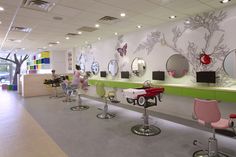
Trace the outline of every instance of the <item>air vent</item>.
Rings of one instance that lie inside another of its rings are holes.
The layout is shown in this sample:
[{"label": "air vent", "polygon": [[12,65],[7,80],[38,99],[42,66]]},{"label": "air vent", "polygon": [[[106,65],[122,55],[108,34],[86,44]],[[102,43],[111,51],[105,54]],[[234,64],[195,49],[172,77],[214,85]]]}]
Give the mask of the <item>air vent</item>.
[{"label": "air vent", "polygon": [[97,30],[97,28],[85,26],[82,27],[77,30],[79,31],[88,32],[92,32]]},{"label": "air vent", "polygon": [[12,26],[11,29],[11,31],[15,31],[27,33],[31,32],[32,29],[30,28],[24,27],[20,27]]},{"label": "air vent", "polygon": [[101,18],[98,20],[99,23],[106,24],[110,25],[116,23],[120,21],[121,20],[115,17],[107,16],[105,16]]},{"label": "air vent", "polygon": [[12,42],[19,43],[23,41],[19,39],[18,39],[9,39],[7,40]]},{"label": "air vent", "polygon": [[46,1],[44,0],[23,0],[22,7],[25,8],[26,8],[39,11],[48,12],[55,6],[55,3]]},{"label": "air vent", "polygon": [[57,45],[59,43],[55,42],[49,42],[48,45]]},{"label": "air vent", "polygon": [[80,34],[77,33],[67,33],[66,36],[76,36]]}]

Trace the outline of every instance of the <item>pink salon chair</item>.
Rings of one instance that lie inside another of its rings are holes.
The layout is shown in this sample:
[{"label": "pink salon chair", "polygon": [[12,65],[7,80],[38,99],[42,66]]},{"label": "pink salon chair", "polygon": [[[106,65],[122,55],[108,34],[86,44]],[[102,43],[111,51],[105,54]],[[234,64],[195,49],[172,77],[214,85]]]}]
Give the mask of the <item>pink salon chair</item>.
[{"label": "pink salon chair", "polygon": [[[233,119],[235,119],[236,118],[236,114],[231,114],[228,119],[225,119],[221,118],[221,114],[218,107],[218,102],[215,100],[207,100],[195,99],[194,102],[194,115],[197,121],[201,124],[212,129],[213,135],[213,136],[208,139],[208,150],[200,150],[196,151],[193,155],[193,157],[228,157],[228,155],[218,151],[218,147],[217,140],[215,136],[215,129],[223,129],[232,128],[235,134],[234,124]],[[196,139],[194,142],[194,145],[198,145],[199,142]]]}]

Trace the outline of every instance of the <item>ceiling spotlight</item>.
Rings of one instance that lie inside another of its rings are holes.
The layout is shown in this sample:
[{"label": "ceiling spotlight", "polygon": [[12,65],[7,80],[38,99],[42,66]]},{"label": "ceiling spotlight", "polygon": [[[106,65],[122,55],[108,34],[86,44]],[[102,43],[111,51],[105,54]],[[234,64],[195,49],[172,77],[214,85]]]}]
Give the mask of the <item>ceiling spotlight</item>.
[{"label": "ceiling spotlight", "polygon": [[138,27],[139,29],[143,27],[141,25],[137,25],[137,29]]},{"label": "ceiling spotlight", "polygon": [[0,11],[4,11],[4,9],[1,5],[0,7]]},{"label": "ceiling spotlight", "polygon": [[116,32],[113,34],[118,35],[118,33]]},{"label": "ceiling spotlight", "polygon": [[77,33],[80,35],[83,33],[80,31]]},{"label": "ceiling spotlight", "polygon": [[101,40],[101,37],[98,37],[98,40]]},{"label": "ceiling spotlight", "polygon": [[127,15],[125,13],[121,13],[120,15],[121,17],[125,17]]},{"label": "ceiling spotlight", "polygon": [[67,37],[64,39],[68,40],[71,38]]},{"label": "ceiling spotlight", "polygon": [[220,3],[227,3],[232,0],[221,0]]},{"label": "ceiling spotlight", "polygon": [[95,27],[98,28],[101,26],[99,24],[95,24]]},{"label": "ceiling spotlight", "polygon": [[172,15],[168,17],[171,19],[174,19],[178,16]]},{"label": "ceiling spotlight", "polygon": [[59,44],[61,42],[58,41],[55,43]]},{"label": "ceiling spotlight", "polygon": [[185,21],[186,24],[190,24],[190,21],[188,20]]}]

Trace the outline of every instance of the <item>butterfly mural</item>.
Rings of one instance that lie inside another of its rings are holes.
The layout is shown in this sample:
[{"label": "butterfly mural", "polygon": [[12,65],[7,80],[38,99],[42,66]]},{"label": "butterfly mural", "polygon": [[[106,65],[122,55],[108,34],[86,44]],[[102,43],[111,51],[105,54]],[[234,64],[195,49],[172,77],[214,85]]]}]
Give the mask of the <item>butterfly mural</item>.
[{"label": "butterfly mural", "polygon": [[117,50],[121,57],[125,56],[127,52],[127,43],[121,48],[117,48]]}]

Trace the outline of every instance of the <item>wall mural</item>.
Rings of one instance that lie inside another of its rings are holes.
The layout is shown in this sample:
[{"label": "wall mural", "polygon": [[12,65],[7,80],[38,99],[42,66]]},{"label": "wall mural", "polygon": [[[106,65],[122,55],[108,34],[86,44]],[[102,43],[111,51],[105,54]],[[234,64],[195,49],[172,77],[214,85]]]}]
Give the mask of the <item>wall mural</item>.
[{"label": "wall mural", "polygon": [[[219,85],[225,85],[229,82],[229,78],[224,71],[222,66],[216,66],[218,65],[222,65],[223,61],[225,57],[230,51],[228,47],[224,42],[224,30],[220,28],[220,23],[226,18],[227,14],[224,10],[217,13],[213,12],[203,13],[203,14],[188,18],[188,22],[184,22],[182,26],[175,26],[172,30],[173,37],[171,41],[168,41],[165,36],[165,33],[158,31],[151,32],[147,37],[146,40],[139,44],[135,51],[132,53],[136,53],[141,50],[146,50],[147,54],[149,55],[153,49],[154,46],[158,43],[171,49],[176,53],[185,56],[188,60],[191,67],[190,75],[196,78],[196,71],[216,71],[218,77],[220,76],[219,82],[218,80]],[[202,39],[201,44],[188,40],[186,47],[180,46],[182,37],[188,32],[186,31],[195,31],[203,35]],[[195,82],[195,79],[191,81]]]},{"label": "wall mural", "polygon": [[117,39],[117,43],[115,47],[116,51],[116,53],[114,55],[115,58],[118,62],[120,71],[128,70],[130,69],[125,69],[125,67],[127,67],[129,63],[129,58],[126,56],[128,45],[127,43],[124,43],[123,37],[124,37],[123,35],[119,35]]},{"label": "wall mural", "polygon": [[76,64],[80,65],[82,69],[82,70],[87,71],[91,71],[91,66],[92,64],[95,60],[93,53],[92,46],[91,44],[87,44],[86,46],[82,47],[79,53],[80,54],[78,58],[77,57],[77,61]]}]

